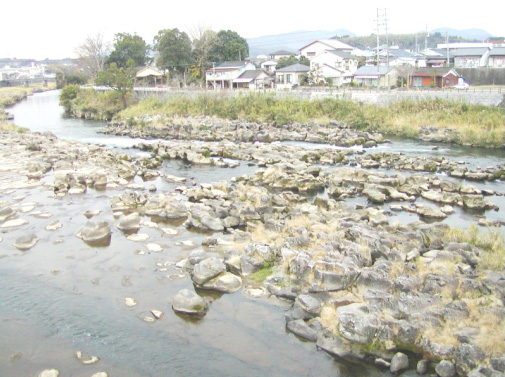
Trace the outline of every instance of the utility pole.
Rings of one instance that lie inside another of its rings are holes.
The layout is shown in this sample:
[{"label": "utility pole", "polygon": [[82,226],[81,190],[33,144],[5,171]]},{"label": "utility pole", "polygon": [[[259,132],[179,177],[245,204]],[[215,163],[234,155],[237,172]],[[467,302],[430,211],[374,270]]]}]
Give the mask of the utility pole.
[{"label": "utility pole", "polygon": [[451,66],[450,65],[449,51],[448,36],[448,31],[446,31],[446,53],[447,63],[447,67]]},{"label": "utility pole", "polygon": [[377,85],[376,89],[378,93],[379,90],[380,78],[380,73],[379,69],[380,65],[380,23],[379,12],[379,8],[377,8],[377,17],[376,22],[377,22],[376,26],[377,44],[377,62],[376,66],[377,70]]},{"label": "utility pole", "polygon": [[377,70],[378,76],[377,91],[379,90],[380,78],[380,34],[383,26],[386,37],[386,72],[387,84],[388,88],[390,87],[389,82],[389,78],[388,74],[389,68],[389,45],[388,32],[387,19],[386,8],[381,9],[377,8],[376,33],[377,31]]},{"label": "utility pole", "polygon": [[426,52],[427,50],[427,41],[429,36],[428,32],[428,28],[426,24],[425,42],[425,47],[424,51]]}]

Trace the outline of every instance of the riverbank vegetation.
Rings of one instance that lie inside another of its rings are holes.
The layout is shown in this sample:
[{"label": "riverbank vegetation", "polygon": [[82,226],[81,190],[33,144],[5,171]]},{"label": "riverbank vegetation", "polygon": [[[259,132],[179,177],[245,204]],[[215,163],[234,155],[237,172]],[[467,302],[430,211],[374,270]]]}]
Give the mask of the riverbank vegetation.
[{"label": "riverbank vegetation", "polygon": [[60,97],[60,104],[64,109],[67,115],[85,119],[111,120],[115,114],[124,109],[124,104],[132,104],[132,96],[126,92],[123,97],[123,93],[113,90],[100,93],[92,89],[81,88],[77,85],[67,85],[62,91]]},{"label": "riverbank vegetation", "polygon": [[214,116],[230,119],[243,119],[248,121],[273,123],[278,126],[296,122],[300,123],[317,122],[327,125],[330,120],[344,121],[352,128],[361,130],[381,132],[385,134],[403,137],[418,137],[423,126],[453,129],[450,141],[456,143],[487,147],[500,147],[504,145],[505,124],[503,110],[498,108],[458,103],[437,99],[417,102],[405,101],[399,102],[387,107],[379,107],[373,104],[363,104],[345,100],[325,99],[311,101],[293,98],[279,98],[270,94],[252,94],[233,97],[214,95],[198,95],[192,98],[184,96],[170,98],[166,100],[152,98],[144,100],[124,110],[116,116],[117,120],[127,121],[145,115],[167,115]]},{"label": "riverbank vegetation", "polygon": [[22,86],[4,87],[0,88],[0,108],[3,108],[11,106],[32,94],[55,89],[57,84],[53,83],[49,83],[47,87],[44,87],[43,84],[33,84],[28,87]]}]

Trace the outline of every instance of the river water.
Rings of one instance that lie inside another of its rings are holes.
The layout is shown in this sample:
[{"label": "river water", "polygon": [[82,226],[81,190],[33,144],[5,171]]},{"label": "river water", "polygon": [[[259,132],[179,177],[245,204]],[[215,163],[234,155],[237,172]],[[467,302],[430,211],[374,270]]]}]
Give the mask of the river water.
[{"label": "river water", "polygon": [[[193,287],[189,277],[180,277],[172,264],[187,256],[207,235],[189,232],[177,223],[158,224],[178,232],[169,238],[153,226],[143,226],[140,232],[149,234],[149,241],[162,245],[163,251],[149,254],[143,244],[133,245],[117,229],[113,229],[111,245],[107,247],[90,247],[74,236],[83,224],[82,217],[85,210],[96,209],[102,211],[97,218],[113,219],[108,198],[118,193],[111,190],[96,192],[90,189],[85,196],[54,198],[44,188],[30,188],[10,193],[0,192],[1,200],[15,201],[17,195],[52,213],[51,222],[58,218],[64,226],[56,233],[43,231],[48,219],[30,218],[29,230],[39,236],[40,242],[28,252],[23,253],[10,246],[17,236],[10,232],[0,233],[3,240],[0,246],[0,377],[36,376],[45,368],[58,368],[63,376],[87,377],[98,371],[106,371],[111,376],[133,377],[144,376],[350,376],[389,375],[367,366],[352,366],[340,364],[309,342],[304,342],[285,330],[284,313],[291,303],[274,298],[251,299],[241,291],[232,294],[222,295],[200,292],[210,303],[210,310],[203,319],[195,320],[175,315],[170,306],[172,298],[180,289]],[[15,116],[15,123],[32,131],[51,131],[60,138],[100,144],[135,155],[142,154],[138,150],[129,148],[142,140],[97,134],[104,123],[77,119],[65,119],[58,103],[58,91],[52,91],[31,96],[8,111]],[[432,151],[432,144],[397,140],[374,149],[371,153],[387,150],[413,155],[440,154],[478,166],[495,165],[504,161],[504,151],[477,150],[451,146]],[[210,182],[253,173],[255,168],[243,163],[235,169],[189,167],[177,161],[164,163],[163,172],[189,178],[196,182]],[[465,226],[477,219],[476,215],[459,211],[450,217],[453,224]],[[81,365],[74,356],[75,351],[84,351],[101,359],[96,365]],[[153,309],[164,311],[162,318],[152,323],[142,320]],[[492,190],[503,191],[503,182],[479,184]],[[417,215],[396,215],[397,222],[416,221]],[[172,186],[158,179],[154,181],[159,191],[170,190]],[[486,215],[488,219],[505,220],[503,210]],[[125,297],[134,297],[139,304],[133,307],[124,306]],[[194,246],[185,246],[181,241],[193,241]]]}]

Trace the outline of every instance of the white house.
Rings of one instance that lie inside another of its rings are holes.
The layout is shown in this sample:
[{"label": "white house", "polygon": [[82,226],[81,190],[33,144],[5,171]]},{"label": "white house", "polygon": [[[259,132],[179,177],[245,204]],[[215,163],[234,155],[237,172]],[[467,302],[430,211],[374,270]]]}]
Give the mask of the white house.
[{"label": "white house", "polygon": [[290,89],[294,86],[300,84],[304,77],[306,77],[311,67],[298,63],[287,67],[279,69],[275,72],[276,82],[276,89]]},{"label": "white house", "polygon": [[232,81],[233,87],[236,88],[246,88],[254,90],[266,88],[271,86],[273,79],[269,74],[262,70],[246,70],[238,77]]},{"label": "white house", "polygon": [[321,75],[326,79],[325,82],[327,83],[331,82],[334,86],[341,86],[342,84],[349,83],[352,79],[352,73],[357,70],[359,61],[357,57],[345,51],[340,51],[332,50],[330,51],[325,51],[312,58],[310,61],[310,68],[314,75],[318,76]]},{"label": "white house", "polygon": [[327,50],[334,50],[352,52],[354,48],[351,46],[339,41],[335,39],[327,39],[323,40],[317,40],[299,49],[300,55],[304,56],[310,59],[314,57]]},{"label": "white house", "polygon": [[288,58],[291,56],[295,56],[295,53],[290,52],[285,50],[281,50],[279,51],[273,52],[269,54],[269,58],[274,60],[278,60],[282,58]]},{"label": "white house", "polygon": [[234,86],[232,84],[233,80],[240,76],[244,71],[249,70],[256,70],[255,65],[248,61],[234,61],[230,62],[225,62],[215,67],[206,70],[206,87],[209,88],[220,89],[227,88],[231,88]]},{"label": "white house", "polygon": [[260,68],[266,71],[267,72],[271,73],[275,72],[275,71],[277,64],[277,60],[271,59],[267,60],[266,60],[260,63]]}]

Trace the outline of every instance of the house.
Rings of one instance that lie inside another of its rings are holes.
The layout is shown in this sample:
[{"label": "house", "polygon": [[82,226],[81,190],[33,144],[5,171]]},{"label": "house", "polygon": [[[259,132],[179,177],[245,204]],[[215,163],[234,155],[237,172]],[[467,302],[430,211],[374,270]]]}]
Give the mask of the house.
[{"label": "house", "polygon": [[435,87],[439,88],[450,87],[458,84],[459,79],[461,76],[454,68],[446,67],[431,67],[427,68],[420,68],[411,74],[410,79],[410,85],[417,87]]},{"label": "house", "polygon": [[433,48],[424,51],[424,54],[426,62],[426,67],[441,67],[450,66],[454,65],[454,56],[451,51],[446,49]]},{"label": "house", "polygon": [[316,56],[327,50],[334,50],[352,52],[354,48],[351,46],[339,41],[335,39],[326,39],[324,40],[317,40],[299,49],[300,55],[311,59]]},{"label": "house", "polygon": [[488,67],[497,68],[505,68],[505,47],[496,47],[498,48],[494,48],[489,52]]},{"label": "house", "polygon": [[271,86],[273,79],[268,73],[263,70],[246,70],[238,77],[232,81],[233,87],[236,88],[246,88],[254,90],[266,88]]},{"label": "house", "polygon": [[388,49],[389,57],[389,66],[398,66],[407,64],[416,67],[426,67],[426,59],[424,55],[415,53],[402,49]]},{"label": "house", "polygon": [[163,84],[163,77],[164,77],[163,73],[151,67],[145,67],[141,69],[136,73],[136,83],[140,83],[143,86],[154,84],[155,87],[158,84]]},{"label": "house", "polygon": [[244,71],[249,70],[256,70],[256,66],[248,61],[232,61],[230,62],[225,62],[217,66],[212,68],[205,71],[206,75],[206,88],[220,89],[231,88],[234,86],[232,84],[233,80],[240,76]]},{"label": "house", "polygon": [[273,52],[269,54],[269,58],[273,60],[278,60],[282,58],[288,58],[291,56],[295,56],[295,53],[283,50],[278,51],[274,52]]},{"label": "house", "polygon": [[277,65],[277,60],[271,59],[267,60],[266,60],[261,63],[260,64],[260,68],[269,73],[274,73]]},{"label": "house", "polygon": [[302,82],[303,78],[307,76],[308,72],[310,71],[310,67],[299,63],[283,68],[279,69],[275,72],[275,80],[277,89],[291,89],[293,86],[298,85]]},{"label": "house", "polygon": [[490,49],[487,47],[481,47],[479,48],[463,48],[451,51],[454,57],[454,66],[457,67],[468,68],[483,67],[487,66],[487,62],[489,55]]},{"label": "house", "polygon": [[353,75],[354,82],[360,86],[371,87],[391,87],[396,85],[397,79],[397,72],[395,67],[379,66],[374,66],[369,65],[360,67]]},{"label": "house", "polygon": [[359,58],[345,51],[330,50],[322,52],[310,60],[310,70],[318,76],[321,75],[325,80],[326,83],[331,83],[336,86],[340,86],[346,83],[350,83],[352,79],[352,73],[358,69]]}]

